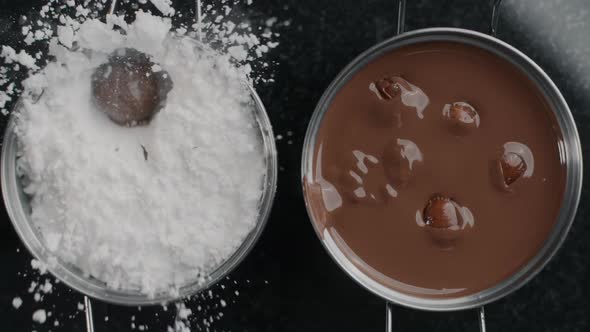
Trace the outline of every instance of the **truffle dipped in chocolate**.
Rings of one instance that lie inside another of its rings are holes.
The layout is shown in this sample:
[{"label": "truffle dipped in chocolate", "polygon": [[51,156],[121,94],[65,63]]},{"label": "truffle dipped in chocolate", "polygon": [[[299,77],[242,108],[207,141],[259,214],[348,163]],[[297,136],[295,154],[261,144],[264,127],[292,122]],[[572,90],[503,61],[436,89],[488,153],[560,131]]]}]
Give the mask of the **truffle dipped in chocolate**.
[{"label": "truffle dipped in chocolate", "polygon": [[91,79],[92,99],[96,106],[114,122],[120,125],[132,126],[148,124],[155,114],[164,107],[167,95],[173,87],[173,83],[168,73],[160,68],[156,63],[152,62],[148,55],[131,48],[121,48],[110,54],[107,62],[99,66],[93,74]]}]

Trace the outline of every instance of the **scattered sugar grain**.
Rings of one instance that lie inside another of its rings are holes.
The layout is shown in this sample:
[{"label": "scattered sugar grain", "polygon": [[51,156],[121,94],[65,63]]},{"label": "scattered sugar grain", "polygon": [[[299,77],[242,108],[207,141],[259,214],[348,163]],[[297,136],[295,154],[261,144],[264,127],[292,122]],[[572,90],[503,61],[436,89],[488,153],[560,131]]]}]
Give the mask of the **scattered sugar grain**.
[{"label": "scattered sugar grain", "polygon": [[32,317],[33,321],[38,323],[41,324],[45,323],[47,317],[46,312],[44,309],[39,309],[34,312]]},{"label": "scattered sugar grain", "polygon": [[177,310],[178,310],[178,315],[180,319],[188,319],[188,317],[192,314],[192,310],[187,308],[186,307],[184,303],[182,303]]},{"label": "scattered sugar grain", "polygon": [[167,16],[171,16],[175,14],[175,10],[172,6],[172,1],[170,0],[150,0],[153,5],[164,15]]},{"label": "scattered sugar grain", "polygon": [[45,293],[51,293],[53,289],[53,285],[50,283],[48,279],[46,279],[44,284],[42,288],[40,289]]},{"label": "scattered sugar grain", "polygon": [[31,262],[31,267],[35,270],[36,270],[42,275],[46,274],[47,272],[47,264],[44,263],[36,259],[32,259]]},{"label": "scattered sugar grain", "polygon": [[4,59],[7,64],[16,63],[20,64],[28,68],[33,69],[38,69],[35,58],[28,54],[25,50],[21,50],[17,53],[12,47],[8,46],[2,46],[0,53],[0,57],[4,58]]},{"label": "scattered sugar grain", "polygon": [[21,306],[23,302],[21,298],[19,297],[14,297],[12,301],[12,305],[15,309],[19,309]]}]

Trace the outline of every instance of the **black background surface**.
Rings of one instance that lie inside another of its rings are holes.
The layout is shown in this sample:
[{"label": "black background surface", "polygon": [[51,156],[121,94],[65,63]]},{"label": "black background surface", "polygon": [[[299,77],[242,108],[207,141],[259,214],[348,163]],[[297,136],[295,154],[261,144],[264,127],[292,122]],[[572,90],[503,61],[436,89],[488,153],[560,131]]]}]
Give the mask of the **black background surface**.
[{"label": "black background surface", "polygon": [[[384,301],[358,286],[339,269],[322,248],[307,217],[300,188],[300,159],[305,130],[316,103],[329,83],[344,66],[366,48],[394,34],[396,22],[396,3],[392,0],[306,0],[270,1],[258,0],[248,7],[242,5],[244,14],[259,26],[272,15],[281,21],[291,20],[290,26],[278,28],[280,45],[269,57],[275,63],[275,83],[259,85],[257,89],[266,106],[276,134],[285,137],[277,141],[280,169],[277,196],[267,228],[249,257],[226,279],[212,289],[213,299],[206,293],[190,301],[188,305],[195,313],[192,317],[194,331],[206,330],[201,320],[222,311],[224,316],[212,324],[211,331],[384,331]],[[588,185],[586,183],[577,219],[564,246],[543,272],[523,288],[502,300],[487,306],[488,331],[590,331],[590,272],[590,231],[587,220]],[[2,264],[0,281],[0,331],[84,331],[83,313],[75,308],[84,297],[60,284],[38,304],[27,291],[31,278],[22,274],[30,270],[30,256],[21,244],[3,209],[0,213],[0,257]],[[563,62],[569,59],[547,57],[545,40],[529,38],[509,12],[502,13],[499,36],[527,53],[547,71],[562,91],[574,113],[584,148],[590,146],[588,124],[589,89],[573,79]],[[488,1],[410,1],[408,5],[407,30],[435,26],[458,26],[487,32],[491,12]],[[96,331],[130,331],[133,324],[147,324],[150,331],[163,331],[173,322],[174,310],[165,311],[159,306],[139,309],[111,305],[94,301]],[[395,331],[477,331],[476,311],[433,313],[396,307],[393,318]],[[18,47],[18,16],[39,10],[42,1],[0,0],[0,43]],[[51,311],[55,315],[42,325],[31,322],[32,312],[39,307]],[[18,311],[10,304],[16,295],[25,301]],[[177,1],[177,7],[192,8],[191,2]],[[572,4],[585,11],[586,0]],[[221,297],[229,303],[227,307],[219,307]],[[60,323],[57,328],[52,325],[56,316]]]}]

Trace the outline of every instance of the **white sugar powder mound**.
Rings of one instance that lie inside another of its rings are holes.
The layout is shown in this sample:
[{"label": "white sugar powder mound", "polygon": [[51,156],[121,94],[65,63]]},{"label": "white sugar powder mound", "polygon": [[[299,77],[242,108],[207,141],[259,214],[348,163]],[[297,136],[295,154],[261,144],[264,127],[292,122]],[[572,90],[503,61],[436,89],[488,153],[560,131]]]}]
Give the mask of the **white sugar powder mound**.
[{"label": "white sugar powder mound", "polygon": [[[203,278],[233,253],[256,224],[266,168],[260,131],[253,116],[254,105],[244,79],[244,70],[231,63],[230,58],[199,47],[189,38],[169,35],[170,20],[139,12],[136,21],[119,33],[113,29],[112,18],[106,24],[96,20],[87,20],[74,35],[64,29],[62,38],[78,45],[78,52],[67,49],[54,39],[49,50],[56,60],[24,82],[23,105],[18,115],[16,132],[21,144],[18,166],[27,194],[31,196],[32,222],[39,230],[45,245],[55,256],[116,289],[135,290],[152,296],[163,291],[174,292],[181,286]],[[134,48],[149,55],[172,79],[174,87],[168,95],[165,107],[156,114],[149,125],[130,128],[116,125],[92,105],[90,80],[94,69],[106,61],[109,53],[121,47]]]}]

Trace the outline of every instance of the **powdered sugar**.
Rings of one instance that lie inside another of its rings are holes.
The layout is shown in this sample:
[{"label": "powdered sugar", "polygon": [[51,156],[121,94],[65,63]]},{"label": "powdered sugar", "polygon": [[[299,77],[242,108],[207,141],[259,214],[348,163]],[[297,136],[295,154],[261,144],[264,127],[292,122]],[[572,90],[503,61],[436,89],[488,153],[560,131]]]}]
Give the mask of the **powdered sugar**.
[{"label": "powdered sugar", "polygon": [[[26,98],[19,119],[18,134],[23,146],[19,166],[28,181],[25,191],[32,197],[32,221],[41,231],[45,244],[59,257],[115,288],[134,289],[151,295],[169,289],[174,292],[179,286],[205,276],[233,252],[256,223],[264,169],[260,138],[253,120],[251,96],[243,83],[243,71],[233,66],[228,56],[221,56],[197,45],[187,38],[169,38],[167,32],[171,28],[170,21],[139,12],[135,23],[130,25],[123,36],[96,20],[89,20],[82,24],[75,38],[82,49],[94,51],[91,57],[81,52],[71,52],[58,44],[51,47],[57,61],[26,81],[25,86],[30,95],[44,94],[39,101]],[[104,53],[123,46],[132,47],[151,55],[170,74],[175,86],[169,95],[166,107],[157,115],[149,126],[129,129],[115,125],[90,104],[90,75],[93,69],[107,59]],[[149,161],[144,158],[142,147],[149,153]]]},{"label": "powdered sugar", "polygon": [[23,50],[17,53],[14,49],[8,46],[2,46],[0,54],[0,57],[4,58],[5,62],[9,64],[14,63],[18,63],[22,65],[31,69],[38,69],[38,66],[36,64],[36,60],[30,55]]},{"label": "powdered sugar", "polygon": [[40,275],[44,275],[47,271],[47,265],[44,263],[36,259],[32,259],[31,262],[31,266],[34,270],[38,270]]},{"label": "powdered sugar", "polygon": [[61,44],[68,48],[71,48],[74,41],[74,32],[72,27],[70,26],[60,26],[56,29],[58,29],[58,39]]},{"label": "powdered sugar", "polygon": [[2,112],[3,115],[7,115],[8,113],[8,112],[5,108],[7,103],[13,99],[5,92],[4,91],[0,91],[0,108]]},{"label": "powdered sugar", "polygon": [[23,302],[21,298],[19,297],[14,297],[12,301],[12,305],[15,309],[19,309]]},{"label": "powdered sugar", "polygon": [[32,316],[33,321],[34,321],[41,324],[45,323],[45,322],[47,318],[47,314],[45,310],[43,309],[39,309],[34,312]]},{"label": "powdered sugar", "polygon": [[153,5],[164,15],[167,16],[171,16],[175,14],[175,10],[172,6],[172,4],[171,0],[150,0]]}]

